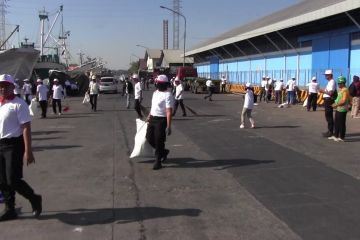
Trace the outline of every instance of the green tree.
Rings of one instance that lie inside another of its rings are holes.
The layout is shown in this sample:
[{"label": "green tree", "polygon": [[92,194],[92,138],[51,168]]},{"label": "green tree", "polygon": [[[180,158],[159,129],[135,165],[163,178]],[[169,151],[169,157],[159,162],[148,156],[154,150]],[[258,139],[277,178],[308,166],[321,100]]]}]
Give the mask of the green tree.
[{"label": "green tree", "polygon": [[139,69],[139,61],[135,61],[130,63],[130,68],[128,69],[128,73],[130,74],[137,73]]}]

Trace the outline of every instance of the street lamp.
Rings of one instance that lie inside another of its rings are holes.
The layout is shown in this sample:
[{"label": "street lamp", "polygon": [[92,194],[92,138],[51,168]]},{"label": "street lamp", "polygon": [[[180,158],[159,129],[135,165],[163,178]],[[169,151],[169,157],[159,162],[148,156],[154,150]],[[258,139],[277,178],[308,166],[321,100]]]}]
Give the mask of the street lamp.
[{"label": "street lamp", "polygon": [[183,57],[183,66],[185,66],[185,55],[186,39],[186,19],[184,15],[179,12],[176,11],[172,9],[168,8],[164,6],[160,6],[160,8],[168,10],[174,13],[179,15],[179,16],[183,17],[185,25],[184,23],[184,42]]},{"label": "street lamp", "polygon": [[135,46],[139,47],[143,47],[142,48],[148,49],[148,47],[138,44]]}]

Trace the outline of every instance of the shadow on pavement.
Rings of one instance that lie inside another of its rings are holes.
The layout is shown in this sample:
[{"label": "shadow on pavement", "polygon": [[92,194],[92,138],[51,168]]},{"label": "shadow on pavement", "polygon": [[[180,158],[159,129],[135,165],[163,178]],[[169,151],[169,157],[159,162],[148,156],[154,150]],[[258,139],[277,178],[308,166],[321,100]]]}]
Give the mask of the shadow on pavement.
[{"label": "shadow on pavement", "polygon": [[256,129],[260,129],[264,128],[273,129],[290,128],[299,128],[300,126],[295,125],[291,126],[293,125],[285,126],[285,125],[283,126],[256,126]]},{"label": "shadow on pavement", "polygon": [[[136,207],[132,208],[119,208],[89,209],[77,209],[71,210],[64,212],[59,212],[52,214],[52,212],[44,212],[40,219],[41,220],[47,220],[56,219],[62,222],[70,225],[74,225],[85,226],[99,224],[107,224],[111,223],[124,224],[146,220],[151,219],[171,217],[182,216],[196,217],[200,215],[201,211],[200,209],[171,209],[155,207]],[[24,219],[29,218],[27,217],[23,217]]]},{"label": "shadow on pavement", "polygon": [[61,133],[67,133],[67,131],[35,131],[31,133],[33,135],[31,136],[43,135],[47,135]]},{"label": "shadow on pavement", "polygon": [[51,145],[49,146],[37,146],[33,147],[33,150],[34,152],[48,150],[57,150],[73,148],[80,148],[84,146],[78,145]]},{"label": "shadow on pavement", "polygon": [[32,138],[33,141],[42,141],[49,140],[62,139],[61,137],[46,137],[44,138]]},{"label": "shadow on pavement", "polygon": [[[263,160],[241,159],[218,160],[199,160],[191,158],[169,158],[171,159],[167,159],[164,163],[166,168],[211,168],[218,167],[220,168],[216,170],[223,170],[231,168],[235,168],[239,167],[255,165],[262,164],[268,164],[276,162],[273,160]],[[153,164],[154,160],[149,160],[145,161],[141,161],[138,163],[149,163]],[[168,166],[165,165],[167,164],[172,164]]]}]

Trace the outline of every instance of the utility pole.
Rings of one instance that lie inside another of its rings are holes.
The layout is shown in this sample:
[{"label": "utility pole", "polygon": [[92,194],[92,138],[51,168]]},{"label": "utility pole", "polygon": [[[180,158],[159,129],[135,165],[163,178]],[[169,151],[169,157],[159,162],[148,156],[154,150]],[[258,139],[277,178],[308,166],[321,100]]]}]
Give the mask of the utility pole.
[{"label": "utility pole", "polygon": [[[7,7],[6,4],[7,0],[0,0],[0,45],[4,45],[3,44],[5,41],[6,35],[6,31],[5,27],[6,23],[5,24],[6,7]],[[5,48],[6,50],[6,45]]]},{"label": "utility pole", "polygon": [[[179,14],[173,13],[173,49],[179,50]],[[176,12],[180,13],[180,0],[173,0],[173,10]]]}]

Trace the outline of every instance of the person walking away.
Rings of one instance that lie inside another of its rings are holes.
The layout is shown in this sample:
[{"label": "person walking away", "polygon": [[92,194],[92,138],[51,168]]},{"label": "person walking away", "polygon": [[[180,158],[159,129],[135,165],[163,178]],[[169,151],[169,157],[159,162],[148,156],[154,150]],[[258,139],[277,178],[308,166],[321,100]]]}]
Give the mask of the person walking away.
[{"label": "person walking away", "polygon": [[317,81],[316,77],[313,77],[312,80],[312,82],[307,84],[308,88],[309,94],[307,102],[307,111],[311,111],[310,110],[312,106],[313,111],[316,111],[317,107],[317,100],[319,89],[319,85],[317,82]]},{"label": "person walking away", "polygon": [[132,94],[133,96],[134,90],[133,85],[129,79],[130,78],[126,78],[124,85],[124,93],[126,96],[126,106],[128,110],[130,107],[130,101]]},{"label": "person walking away", "polygon": [[32,207],[32,213],[34,217],[39,217],[42,211],[42,199],[41,195],[35,194],[33,189],[23,179],[23,160],[28,165],[36,162],[32,151],[31,138],[31,118],[28,106],[23,99],[19,98],[14,95],[14,80],[12,75],[4,74],[0,76],[0,189],[3,195],[5,204],[5,208],[3,212],[0,216],[0,221],[5,221],[17,219],[17,214],[15,208],[15,198],[16,192],[21,195],[29,201]]},{"label": "person walking away", "polygon": [[14,86],[14,95],[20,98],[21,96],[21,90],[19,85],[18,84],[18,80],[20,79],[15,79]]},{"label": "person walking away", "polygon": [[221,80],[221,91],[222,93],[226,93],[226,89],[227,79],[225,75],[222,75]]},{"label": "person walking away", "polygon": [[288,105],[296,103],[295,102],[295,89],[296,85],[295,81],[295,77],[292,77],[292,78],[288,80],[286,88],[287,90],[287,101]]},{"label": "person walking away", "polygon": [[251,124],[251,128],[255,128],[255,123],[253,118],[252,117],[251,113],[254,106],[254,91],[250,83],[246,83],[245,88],[246,86],[246,91],[243,108],[241,116],[241,123],[240,127],[241,129],[245,127],[244,122],[245,124],[245,117],[246,115]]},{"label": "person walking away", "polygon": [[90,96],[90,100],[91,108],[95,113],[97,110],[97,100],[100,89],[99,85],[97,81],[96,75],[94,75],[92,76],[92,80],[89,84],[89,88],[88,91]]},{"label": "person walking away", "polygon": [[138,74],[133,74],[132,78],[135,83],[134,90],[134,97],[135,101],[134,104],[134,108],[136,111],[138,115],[138,118],[142,119],[143,117],[142,113],[141,112],[141,108],[142,92],[141,81],[140,83]]},{"label": "person walking away", "polygon": [[47,113],[48,101],[49,94],[49,90],[47,86],[42,83],[44,82],[40,79],[38,79],[37,82],[38,86],[37,87],[36,94],[36,98],[39,102],[41,109],[42,113],[41,114],[41,118],[46,118]]},{"label": "person walking away", "polygon": [[260,96],[260,103],[263,97],[266,102],[266,90],[265,90],[267,83],[267,78],[268,77],[264,76],[263,75],[261,83]]},{"label": "person walking away", "polygon": [[206,82],[206,85],[208,93],[209,94],[205,96],[204,99],[206,100],[208,97],[210,102],[211,100],[212,102],[213,87],[214,86],[211,79],[210,80],[210,76]]},{"label": "person walking away", "polygon": [[324,90],[320,90],[320,92],[325,93],[323,94],[325,113],[325,118],[327,122],[327,128],[328,128],[327,132],[323,133],[323,137],[328,137],[326,138],[333,136],[334,126],[333,109],[332,105],[337,96],[335,79],[334,81],[333,77],[333,73],[331,69],[327,69],[324,74],[327,81],[327,85],[325,89]]},{"label": "person walking away", "polygon": [[335,124],[334,128],[335,128],[334,136],[332,136],[328,138],[337,142],[344,142],[344,140],[346,132],[346,118],[347,112],[349,108],[350,102],[350,95],[348,90],[345,85],[346,83],[346,78],[342,76],[341,75],[338,79],[338,84],[339,92],[335,101],[332,105],[333,108],[336,109],[335,116]]},{"label": "person walking away", "polygon": [[28,105],[30,105],[31,101],[32,87],[29,81],[29,79],[24,79],[24,84],[22,89],[23,91],[24,97],[25,95],[25,100]]},{"label": "person walking away", "polygon": [[175,79],[176,92],[175,95],[175,101],[174,110],[172,116],[175,116],[179,105],[180,104],[183,114],[182,116],[185,117],[187,115],[186,112],[185,107],[183,101],[183,91],[184,89],[182,84],[181,83],[180,79],[177,76]]},{"label": "person walking away", "polygon": [[275,104],[282,104],[282,93],[284,86],[283,80],[281,79],[277,81],[276,80],[274,89],[275,91]]},{"label": "person walking away", "polygon": [[59,111],[58,115],[60,116],[62,113],[61,99],[64,98],[64,91],[62,87],[59,83],[59,81],[56,77],[53,81],[53,85],[54,84],[52,88],[53,93],[52,96],[52,101],[53,113],[56,114],[57,114],[57,112],[56,108],[57,106]]},{"label": "person walking away", "polygon": [[271,98],[271,94],[270,89],[271,91],[271,85],[272,81],[270,77],[268,76],[267,78],[266,76],[265,92],[265,98],[264,98],[266,102],[267,104]]},{"label": "person walking away", "polygon": [[158,75],[156,82],[156,89],[152,97],[152,101],[150,113],[147,119],[148,123],[149,122],[147,130],[146,139],[155,150],[155,162],[152,169],[156,170],[161,169],[162,165],[161,161],[165,161],[169,153],[169,150],[165,148],[166,135],[170,136],[171,132],[172,111],[174,99],[172,95],[167,89],[169,85],[168,78],[164,75]]},{"label": "person walking away", "polygon": [[360,83],[359,76],[355,76],[357,75],[353,76],[353,81],[349,87],[349,91],[351,98],[352,96],[352,100],[351,117],[354,118],[359,118],[358,116],[360,101]]}]

